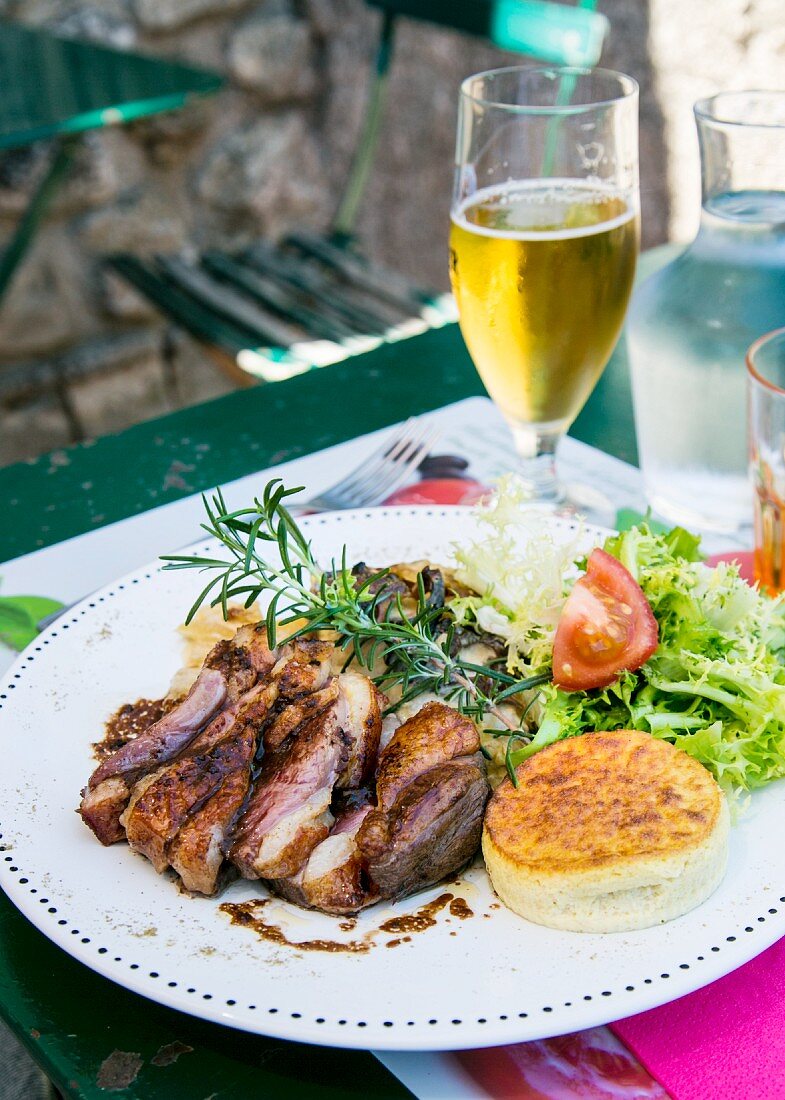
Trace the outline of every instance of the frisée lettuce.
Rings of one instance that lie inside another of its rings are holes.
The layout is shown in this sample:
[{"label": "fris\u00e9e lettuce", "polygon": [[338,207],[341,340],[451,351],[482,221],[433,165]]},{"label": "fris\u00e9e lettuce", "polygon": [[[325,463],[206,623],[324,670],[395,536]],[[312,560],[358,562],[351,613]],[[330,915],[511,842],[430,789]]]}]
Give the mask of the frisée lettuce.
[{"label": "fris\u00e9e lettuce", "polygon": [[508,671],[517,675],[550,666],[555,631],[568,593],[567,577],[579,575],[575,563],[578,541],[557,542],[542,521],[541,515],[523,507],[528,501],[527,490],[513,474],[500,479],[498,492],[476,512],[482,536],[474,542],[453,547],[457,562],[456,579],[477,594],[460,597],[451,602],[450,609],[459,625],[470,624],[481,632],[499,636],[506,642]]},{"label": "fris\u00e9e lettuce", "polygon": [[668,740],[706,765],[726,791],[753,789],[785,775],[785,602],[782,597],[772,599],[745,583],[734,564],[704,565],[698,551],[698,539],[678,527],[667,534],[655,534],[645,523],[606,540],[604,549],[621,561],[640,584],[658,622],[659,644],[655,654],[636,672],[624,672],[617,682],[602,690],[564,693],[551,684],[545,687],[538,731],[529,744],[511,754],[514,764],[556,740],[597,729],[634,728]]},{"label": "fris\u00e9e lettuce", "polygon": [[[785,775],[785,596],[771,598],[744,582],[734,564],[705,565],[699,550],[699,538],[680,527],[660,534],[644,522],[606,540],[603,549],[623,564],[640,585],[658,624],[659,644],[645,665],[599,690],[564,692],[551,683],[523,697],[531,737],[516,736],[507,749],[511,768],[553,741],[595,730],[633,728],[668,740],[704,764],[728,793],[750,790]],[[501,480],[497,495],[477,512],[481,536],[469,545],[456,547],[457,579],[474,593],[453,598],[450,606],[457,623],[504,640],[510,674],[538,674],[550,668],[557,625],[569,592],[587,563],[576,557],[580,533],[568,543],[554,539],[538,512],[525,508],[526,492],[514,475]]]}]

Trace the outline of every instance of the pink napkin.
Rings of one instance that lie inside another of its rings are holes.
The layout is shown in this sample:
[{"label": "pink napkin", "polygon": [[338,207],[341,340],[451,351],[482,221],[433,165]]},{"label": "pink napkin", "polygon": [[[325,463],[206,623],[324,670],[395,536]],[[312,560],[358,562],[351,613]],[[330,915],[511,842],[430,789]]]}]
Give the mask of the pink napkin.
[{"label": "pink napkin", "polygon": [[749,963],[704,988],[664,1006],[609,1025],[675,1100],[785,1100],[785,938]]}]

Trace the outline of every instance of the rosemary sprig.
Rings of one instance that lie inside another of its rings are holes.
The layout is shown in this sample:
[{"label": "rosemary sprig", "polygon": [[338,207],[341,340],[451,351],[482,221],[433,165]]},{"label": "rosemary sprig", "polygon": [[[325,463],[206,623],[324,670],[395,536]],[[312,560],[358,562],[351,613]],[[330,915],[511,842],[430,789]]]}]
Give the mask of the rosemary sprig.
[{"label": "rosemary sprig", "polygon": [[203,498],[207,519],[200,527],[219,542],[226,553],[219,557],[172,555],[164,557],[167,569],[195,569],[212,575],[188,612],[187,623],[205,602],[220,606],[227,619],[229,600],[240,596],[248,608],[260,597],[269,597],[266,615],[268,644],[275,647],[278,627],[299,623],[292,637],[323,630],[334,632],[348,659],[371,671],[381,658],[387,667],[373,678],[382,689],[399,688],[401,693],[397,706],[427,691],[437,694],[465,714],[477,719],[492,713],[518,740],[528,732],[500,706],[505,700],[548,681],[548,672],[517,679],[493,665],[476,665],[452,653],[455,624],[444,625],[444,608],[430,606],[423,576],[419,574],[413,613],[405,610],[399,593],[394,592],[388,569],[359,580],[347,564],[345,546],[340,563],[332,562],[329,571],[324,571],[314,557],[311,546],[284,503],[301,489],[287,488],[277,479],[270,481],[253,506],[229,512],[220,489],[211,499]]}]

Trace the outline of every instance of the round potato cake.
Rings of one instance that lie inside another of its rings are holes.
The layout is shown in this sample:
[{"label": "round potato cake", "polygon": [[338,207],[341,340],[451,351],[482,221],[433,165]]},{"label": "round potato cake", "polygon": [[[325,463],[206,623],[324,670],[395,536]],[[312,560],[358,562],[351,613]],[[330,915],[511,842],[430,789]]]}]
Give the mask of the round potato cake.
[{"label": "round potato cake", "polygon": [[535,923],[574,931],[605,932],[638,929],[673,919],[703,902],[720,883],[727,863],[729,816],[726,800],[714,779],[700,763],[670,744],[637,730],[590,733],[557,742],[534,755],[516,768],[517,788],[506,778],[492,796],[485,816],[482,850],[494,889],[506,906]]}]

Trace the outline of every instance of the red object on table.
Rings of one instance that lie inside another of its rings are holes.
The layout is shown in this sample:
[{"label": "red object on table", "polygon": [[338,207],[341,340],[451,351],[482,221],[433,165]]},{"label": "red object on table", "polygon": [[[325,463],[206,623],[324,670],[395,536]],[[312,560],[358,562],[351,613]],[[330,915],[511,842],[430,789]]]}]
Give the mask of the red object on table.
[{"label": "red object on table", "polygon": [[751,550],[747,551],[731,551],[719,554],[713,555],[707,558],[706,564],[713,567],[721,562],[736,562],[739,566],[740,572],[740,576],[750,584],[754,583],[754,552]]},{"label": "red object on table", "polygon": [[476,503],[489,492],[487,487],[472,479],[454,478],[435,478],[420,481],[395,492],[383,502],[387,505],[425,505],[438,504],[471,505]]},{"label": "red object on table", "polygon": [[453,1056],[479,1089],[478,1095],[494,1100],[629,1100],[667,1100],[667,1095],[642,1067],[631,1053],[605,1028],[592,1028],[578,1033],[508,1046],[455,1052]]}]

